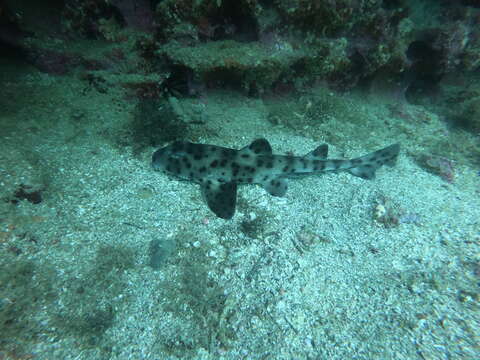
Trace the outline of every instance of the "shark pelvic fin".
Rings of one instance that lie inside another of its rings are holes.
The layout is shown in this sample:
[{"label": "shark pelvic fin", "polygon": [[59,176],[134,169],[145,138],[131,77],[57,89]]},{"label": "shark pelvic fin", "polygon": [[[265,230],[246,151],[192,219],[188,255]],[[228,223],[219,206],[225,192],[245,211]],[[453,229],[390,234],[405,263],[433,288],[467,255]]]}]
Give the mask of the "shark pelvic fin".
[{"label": "shark pelvic fin", "polygon": [[273,179],[272,179],[262,183],[262,185],[264,188],[270,195],[280,197],[284,196],[288,188],[287,181],[283,178],[275,178]]}]

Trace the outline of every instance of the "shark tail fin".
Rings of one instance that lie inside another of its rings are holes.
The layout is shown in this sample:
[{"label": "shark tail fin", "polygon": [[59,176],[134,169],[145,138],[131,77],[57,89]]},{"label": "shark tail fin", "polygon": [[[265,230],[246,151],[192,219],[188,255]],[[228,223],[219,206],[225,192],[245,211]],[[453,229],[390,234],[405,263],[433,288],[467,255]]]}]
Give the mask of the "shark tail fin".
[{"label": "shark tail fin", "polygon": [[392,166],[395,165],[396,160],[398,156],[400,149],[400,144],[396,143],[385,148],[374,152],[364,156],[351,160],[351,168],[346,171],[355,176],[370,180],[375,178],[375,173],[377,169],[384,165]]}]

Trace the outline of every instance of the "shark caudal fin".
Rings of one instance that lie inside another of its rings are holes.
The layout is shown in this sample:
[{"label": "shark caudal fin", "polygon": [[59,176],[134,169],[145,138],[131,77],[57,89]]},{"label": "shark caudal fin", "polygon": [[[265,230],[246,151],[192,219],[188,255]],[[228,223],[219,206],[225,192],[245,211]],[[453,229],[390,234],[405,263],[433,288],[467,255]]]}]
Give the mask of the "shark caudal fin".
[{"label": "shark caudal fin", "polygon": [[395,165],[396,160],[398,156],[400,149],[400,144],[396,143],[385,148],[374,152],[364,156],[351,160],[351,168],[346,171],[355,176],[370,180],[375,178],[375,173],[377,169],[384,165],[392,166]]}]

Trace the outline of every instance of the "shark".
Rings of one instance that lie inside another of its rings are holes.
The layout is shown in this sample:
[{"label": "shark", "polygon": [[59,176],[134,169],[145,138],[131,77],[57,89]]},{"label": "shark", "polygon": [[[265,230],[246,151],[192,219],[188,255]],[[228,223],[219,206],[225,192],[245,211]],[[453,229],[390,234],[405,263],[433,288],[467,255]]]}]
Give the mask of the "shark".
[{"label": "shark", "polygon": [[237,186],[243,184],[260,184],[271,196],[282,197],[287,193],[287,179],[293,177],[343,171],[347,172],[354,176],[369,180],[374,179],[376,170],[385,165],[394,166],[400,150],[400,144],[397,143],[363,156],[352,159],[327,159],[328,153],[328,144],[323,144],[303,156],[277,155],[273,154],[271,145],[265,138],[255,140],[248,145],[238,150],[219,146],[194,143],[186,141],[177,141],[155,151],[152,156],[152,166],[154,170],[163,172],[178,178],[196,182],[200,185],[203,198],[210,209],[217,217],[224,219],[231,219],[235,213],[237,198]]}]

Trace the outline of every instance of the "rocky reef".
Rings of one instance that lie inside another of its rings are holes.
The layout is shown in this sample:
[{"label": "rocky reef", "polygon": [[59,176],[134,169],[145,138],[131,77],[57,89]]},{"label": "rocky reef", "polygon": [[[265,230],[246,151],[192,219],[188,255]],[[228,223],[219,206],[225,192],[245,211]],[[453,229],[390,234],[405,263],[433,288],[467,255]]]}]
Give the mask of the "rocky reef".
[{"label": "rocky reef", "polygon": [[476,1],[350,0],[141,0],[137,1],[113,0],[49,0],[41,3],[6,0],[0,6],[0,48],[3,54],[28,62],[42,71],[56,75],[77,71],[86,79],[99,79],[110,86],[120,86],[135,96],[143,98],[157,98],[165,95],[186,96],[200,96],[210,88],[231,88],[252,96],[277,95],[292,92],[320,83],[328,85],[332,89],[343,91],[360,87],[441,110],[448,103],[448,116],[456,123],[478,132],[480,91],[474,76],[480,65],[480,7]]}]

